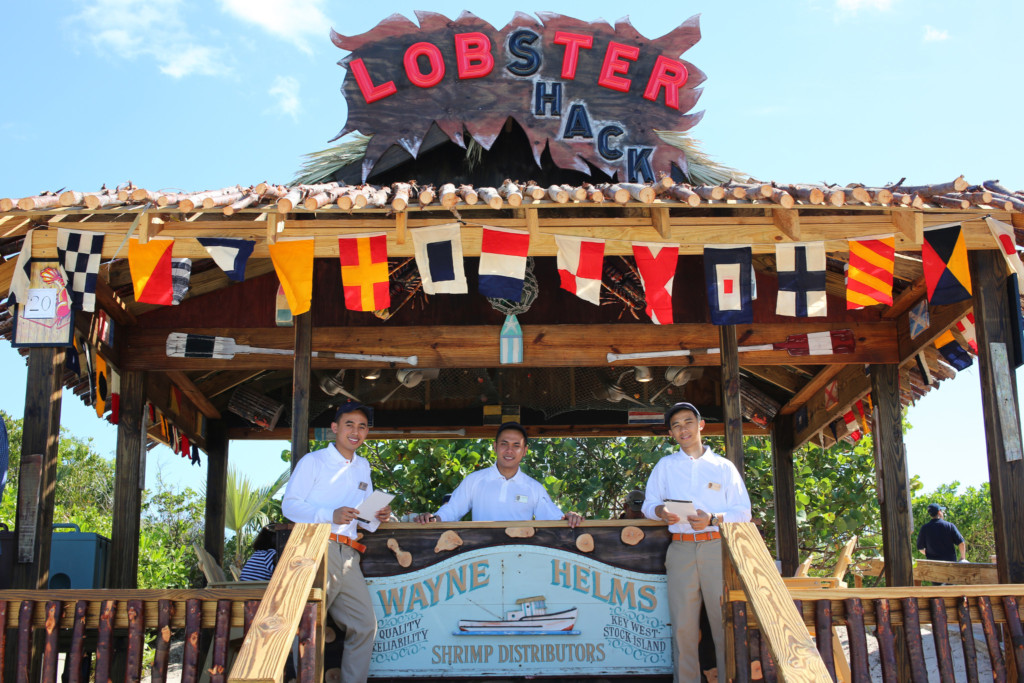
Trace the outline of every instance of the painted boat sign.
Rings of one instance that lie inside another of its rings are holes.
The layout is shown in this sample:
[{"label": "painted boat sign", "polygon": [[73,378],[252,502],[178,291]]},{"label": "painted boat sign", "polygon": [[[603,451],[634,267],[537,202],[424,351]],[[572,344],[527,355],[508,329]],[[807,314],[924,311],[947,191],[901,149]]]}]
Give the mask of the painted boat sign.
[{"label": "painted boat sign", "polygon": [[672,673],[665,575],[632,572],[558,549],[524,545],[504,545],[465,552],[423,569],[405,574],[367,579],[379,625],[372,656],[371,675],[437,677],[488,675],[612,675]]}]

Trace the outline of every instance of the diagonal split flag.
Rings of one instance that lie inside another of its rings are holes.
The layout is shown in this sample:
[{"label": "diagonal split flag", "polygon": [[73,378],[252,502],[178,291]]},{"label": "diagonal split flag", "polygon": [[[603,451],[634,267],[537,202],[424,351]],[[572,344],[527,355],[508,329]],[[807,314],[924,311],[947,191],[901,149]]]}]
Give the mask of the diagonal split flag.
[{"label": "diagonal split flag", "polygon": [[951,332],[947,330],[933,341],[935,346],[946,361],[958,371],[962,371],[973,364],[973,360],[970,355],[956,340]]},{"label": "diagonal split flag", "polygon": [[530,237],[529,232],[509,229],[489,227],[484,226],[482,234],[481,253],[479,264],[479,290],[485,297],[520,301],[524,284]]},{"label": "diagonal split flag", "polygon": [[172,264],[173,239],[158,236],[150,239],[145,245],[136,237],[129,240],[128,260],[136,302],[164,305],[171,305],[173,301]]},{"label": "diagonal split flag", "polygon": [[253,251],[256,242],[242,239],[201,237],[197,239],[217,265],[231,280],[240,282],[244,280],[247,262]]},{"label": "diagonal split flag", "polygon": [[373,234],[339,237],[339,254],[346,309],[357,311],[373,311],[390,307],[389,274],[387,258],[387,240],[385,232]]},{"label": "diagonal split flag", "polygon": [[554,235],[557,247],[557,268],[562,288],[597,306],[600,302],[600,292],[605,240],[585,239],[560,235]]}]

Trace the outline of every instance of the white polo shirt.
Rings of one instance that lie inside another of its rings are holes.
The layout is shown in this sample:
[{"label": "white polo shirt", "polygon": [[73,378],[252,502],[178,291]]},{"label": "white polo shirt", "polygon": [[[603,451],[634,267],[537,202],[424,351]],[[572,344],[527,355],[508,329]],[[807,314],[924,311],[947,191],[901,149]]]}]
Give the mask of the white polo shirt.
[{"label": "white polo shirt", "polygon": [[472,521],[562,520],[563,513],[553,502],[547,492],[541,484],[520,470],[510,479],[506,479],[499,471],[495,464],[488,468],[474,472],[467,476],[453,493],[449,501],[434,514],[439,520],[449,522],[458,521],[472,509]]},{"label": "white polo shirt", "polygon": [[350,462],[335,447],[333,443],[325,448],[311,452],[300,459],[289,479],[282,503],[282,510],[285,516],[294,522],[311,523],[331,523],[332,532],[355,539],[357,534],[357,521],[342,526],[332,522],[334,510],[340,507],[357,507],[373,490],[370,465],[366,459],[356,454]]}]

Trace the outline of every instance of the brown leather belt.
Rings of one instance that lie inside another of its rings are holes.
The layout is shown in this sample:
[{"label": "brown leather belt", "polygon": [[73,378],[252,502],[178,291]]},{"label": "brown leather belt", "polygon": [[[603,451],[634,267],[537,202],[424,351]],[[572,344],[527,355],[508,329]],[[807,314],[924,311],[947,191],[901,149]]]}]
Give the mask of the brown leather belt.
[{"label": "brown leather belt", "polygon": [[359,553],[364,553],[366,550],[366,546],[346,536],[332,533],[329,537],[332,540],[351,547]]},{"label": "brown leather belt", "polygon": [[715,540],[722,537],[718,531],[711,531],[709,532],[704,532],[691,534],[681,533],[672,533],[672,541],[684,541],[695,542]]}]

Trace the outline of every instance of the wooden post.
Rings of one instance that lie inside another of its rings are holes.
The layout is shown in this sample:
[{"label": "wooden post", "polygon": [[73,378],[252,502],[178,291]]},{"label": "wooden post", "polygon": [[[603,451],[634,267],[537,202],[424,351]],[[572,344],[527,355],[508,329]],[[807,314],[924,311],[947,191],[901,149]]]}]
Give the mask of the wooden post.
[{"label": "wooden post", "polygon": [[207,455],[207,477],[204,540],[204,548],[219,564],[223,565],[223,554],[225,538],[226,507],[226,496],[229,442],[223,422],[210,420],[208,424],[206,437]]},{"label": "wooden post", "polygon": [[15,535],[16,554],[11,587],[29,589],[46,589],[49,578],[50,551],[55,494],[54,487],[58,452],[64,351],[56,348],[32,348],[29,352],[23,427]]},{"label": "wooden post", "polygon": [[141,521],[141,490],[140,481],[141,453],[144,446],[145,373],[140,371],[126,371],[121,373],[121,392],[117,444],[115,460],[115,486],[108,582],[109,587],[133,589],[137,587],[139,540]]},{"label": "wooden post", "polygon": [[[894,364],[871,364],[870,369],[873,405],[873,434],[877,492],[880,503],[885,569],[886,587],[914,586],[912,550],[914,542],[910,499],[909,478],[902,429],[898,366]],[[910,664],[905,649],[906,635],[903,626],[894,627],[897,650],[898,681],[910,681]]]},{"label": "wooden post", "polygon": [[973,285],[975,321],[978,346],[981,390],[989,468],[998,577],[1001,583],[1024,583],[1024,542],[1020,530],[1024,524],[1024,462],[1021,458],[1022,446],[1015,372],[1009,361],[1012,356],[1015,322],[1010,312],[1020,305],[1019,301],[1011,302],[1007,293],[1005,261],[998,251],[969,251],[970,270]]},{"label": "wooden post", "polygon": [[795,494],[795,483],[793,459],[794,445],[794,423],[792,415],[778,415],[772,425],[772,461],[774,488],[774,503],[776,522],[776,557],[781,563],[782,576],[788,577],[794,575],[800,563],[798,547]]},{"label": "wooden post", "polygon": [[744,474],[744,460],[739,368],[737,339],[735,325],[719,326],[721,357],[722,413],[725,430],[725,457],[733,462],[742,478]]},{"label": "wooden post", "polygon": [[311,346],[312,330],[311,311],[294,317],[295,347],[293,370],[293,400],[291,442],[291,465],[293,469],[299,460],[307,453],[309,445],[309,398],[311,374]]}]

